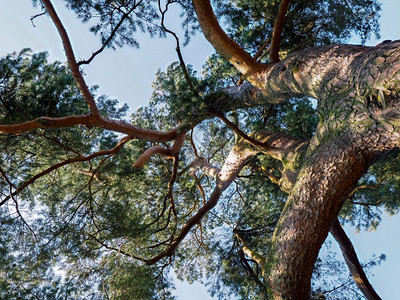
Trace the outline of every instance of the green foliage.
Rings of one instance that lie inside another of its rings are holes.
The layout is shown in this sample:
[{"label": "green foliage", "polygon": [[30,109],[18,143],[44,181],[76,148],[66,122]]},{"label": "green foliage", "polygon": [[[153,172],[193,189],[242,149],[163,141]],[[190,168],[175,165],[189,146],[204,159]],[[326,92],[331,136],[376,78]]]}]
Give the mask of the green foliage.
[{"label": "green foliage", "polygon": [[[171,260],[165,259],[150,267],[143,262],[165,250],[184,225],[207,201],[215,185],[215,180],[199,169],[195,175],[188,173],[195,158],[204,157],[210,164],[221,167],[238,137],[219,119],[210,117],[210,109],[222,112],[243,131],[247,133],[263,130],[282,132],[300,138],[312,138],[318,121],[312,100],[306,98],[292,99],[281,104],[243,109],[227,112],[225,106],[233,101],[222,89],[238,82],[240,75],[218,55],[213,55],[207,60],[201,77],[190,65],[187,71],[194,89],[190,87],[179,64],[173,63],[164,71],[157,71],[153,95],[149,105],[136,111],[131,117],[131,123],[144,129],[168,131],[180,124],[193,126],[179,156],[178,172],[173,177],[173,162],[158,155],[153,156],[142,169],[134,169],[132,165],[144,150],[159,144],[131,139],[116,155],[99,157],[77,164],[69,164],[51,172],[0,207],[0,298],[8,299],[171,299],[172,284],[167,272],[173,269],[178,277],[192,282],[198,280],[206,282],[212,294],[224,300],[234,296],[243,299],[265,299],[268,295],[268,285],[258,265],[243,254],[242,243],[234,233],[239,233],[249,247],[267,257],[272,234],[287,197],[261,170],[269,167],[278,177],[281,163],[263,154],[251,159],[230,188],[223,194],[217,207],[195,226]],[[44,116],[56,117],[89,112],[67,67],[59,62],[49,63],[45,53],[33,54],[26,49],[0,59],[0,120],[3,125],[21,122]],[[37,174],[62,161],[115,147],[119,136],[103,129],[77,127],[65,129],[40,129],[17,136],[0,136],[0,166],[7,178],[1,176],[0,195],[4,198],[13,190]],[[284,31],[281,55],[306,47],[345,41],[355,31],[363,41],[379,29],[377,21],[379,6],[375,0],[321,1],[292,1]],[[136,31],[148,32],[151,36],[164,36],[164,32],[157,23],[160,17],[157,1],[65,0],[66,4],[82,21],[92,24],[92,30],[109,47],[126,45],[137,46]],[[399,153],[392,153],[387,159],[373,166],[360,184],[376,185],[378,189],[363,189],[342,208],[341,217],[358,227],[374,228],[379,223],[382,209],[393,215],[399,208]],[[252,54],[270,37],[279,1],[236,0],[232,1],[214,1],[217,13],[230,35]],[[314,277],[314,292],[323,293],[335,286],[332,282],[347,282],[347,273],[332,254],[318,261]],[[97,87],[91,87],[101,114],[112,119],[124,119],[128,106],[119,106],[117,100],[95,95]],[[181,8],[186,42],[198,28],[191,1],[172,1]],[[329,282],[320,279],[330,271]],[[164,143],[162,147],[171,147],[173,143]],[[269,61],[264,55],[261,61]]]},{"label": "green foliage", "polygon": [[83,114],[87,112],[86,105],[82,98],[71,74],[67,71],[67,67],[63,64],[57,62],[49,64],[47,61],[47,54],[43,52],[34,54],[28,49],[23,49],[22,51],[8,55],[0,60],[0,74],[1,79],[0,94],[0,100],[2,105],[0,107],[0,119],[2,124],[21,122],[43,116],[57,117],[58,116],[70,115],[73,111],[78,114]]},{"label": "green foliage", "polygon": [[[327,240],[320,251],[320,255],[317,260],[313,274],[312,286],[313,292],[312,299],[354,299],[361,300],[365,298],[356,286],[356,284],[350,274],[346,265],[343,261],[338,260],[339,255],[334,249],[331,241]],[[368,262],[363,264],[364,271],[368,274],[374,266],[379,265],[385,260],[385,255],[373,256]]]},{"label": "green foliage", "polygon": [[[303,0],[300,1],[291,1],[288,13],[285,17],[285,24],[283,29],[281,51],[283,53],[290,53],[297,50],[312,46],[335,43],[341,43],[347,40],[354,34],[359,36],[364,43],[372,33],[378,35],[379,31],[378,14],[381,5],[375,0],[354,0],[350,1],[330,0],[321,1]],[[218,15],[225,21],[225,26],[229,34],[249,52],[255,54],[268,38],[272,37],[275,18],[278,12],[280,1],[234,0],[236,1],[217,1],[216,6]]]},{"label": "green foliage", "polygon": [[400,178],[398,174],[400,174],[400,156],[399,151],[395,151],[382,160],[371,166],[367,173],[359,183],[360,188],[352,199],[349,199],[345,204],[340,215],[344,222],[347,222],[356,227],[357,230],[365,229],[368,230],[375,230],[381,222],[383,212],[389,215],[395,215],[399,212],[400,200],[398,196],[400,193]]}]

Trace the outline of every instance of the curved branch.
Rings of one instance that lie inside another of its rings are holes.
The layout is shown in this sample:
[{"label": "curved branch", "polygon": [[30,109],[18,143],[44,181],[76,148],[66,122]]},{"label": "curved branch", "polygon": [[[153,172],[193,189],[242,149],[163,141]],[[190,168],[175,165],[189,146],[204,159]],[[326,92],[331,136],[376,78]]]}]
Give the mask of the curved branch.
[{"label": "curved branch", "polygon": [[176,138],[174,145],[169,149],[158,145],[149,148],[143,152],[133,165],[134,168],[140,168],[144,166],[144,165],[153,155],[158,154],[170,159],[174,159],[179,152],[183,145],[187,134],[183,133]]},{"label": "curved branch", "polygon": [[246,134],[242,131],[234,124],[227,119],[224,115],[219,113],[215,111],[212,111],[212,113],[222,120],[225,124],[244,140],[256,147],[264,148],[267,150],[269,150],[273,148],[269,145],[265,143],[255,140]]},{"label": "curved branch", "polygon": [[283,26],[284,24],[284,19],[289,6],[289,0],[282,0],[280,6],[279,10],[274,26],[270,49],[270,61],[273,63],[278,62],[280,61],[279,56],[280,45]]},{"label": "curved branch", "polygon": [[110,120],[103,117],[94,117],[90,115],[74,115],[72,116],[60,117],[56,118],[48,117],[41,117],[21,123],[16,124],[0,125],[0,134],[8,134],[15,135],[31,131],[40,128],[67,128],[79,125],[83,125],[89,128],[96,127],[117,132],[123,133],[132,138],[136,138],[156,142],[166,142],[177,138],[180,127],[168,132],[160,132],[142,129],[126,122],[118,120]]},{"label": "curved branch", "polygon": [[216,50],[222,56],[235,66],[238,71],[244,75],[248,75],[257,71],[261,68],[262,64],[258,63],[256,59],[252,58],[246,51],[226,34],[221,27],[214,13],[209,0],[193,0],[193,4],[196,12],[199,23],[204,35]]},{"label": "curved branch", "polygon": [[185,63],[183,57],[180,47],[180,42],[178,37],[175,32],[174,32],[166,27],[164,22],[165,20],[165,15],[168,10],[170,4],[174,2],[170,1],[167,1],[166,5],[164,10],[162,10],[160,0],[158,2],[159,10],[161,14],[161,25],[164,30],[175,38],[176,44],[176,50],[180,64],[182,71],[184,74],[185,80],[186,80],[188,84],[190,89],[196,97],[199,97],[199,95],[193,84],[191,80]]},{"label": "curved branch", "polygon": [[100,116],[100,114],[96,104],[93,96],[90,92],[88,87],[79,69],[79,65],[77,64],[74,52],[69,38],[65,28],[62,23],[57,14],[50,0],[41,0],[57,29],[61,38],[64,48],[65,53],[73,76],[90,110],[90,114],[93,116]]},{"label": "curved branch", "polygon": [[79,66],[83,64],[90,64],[91,61],[107,47],[109,43],[110,43],[120,27],[124,22],[129,15],[139,6],[141,2],[135,4],[128,12],[124,13],[117,25],[114,28],[107,39],[98,50],[93,53],[92,54],[89,59],[81,61],[80,61],[76,64]]},{"label": "curved branch", "polygon": [[368,300],[379,300],[381,299],[372,286],[369,281],[364,271],[362,266],[359,261],[353,245],[348,237],[337,219],[336,219],[330,231],[330,232],[339,245],[345,261],[356,284],[361,291]]},{"label": "curved branch", "polygon": [[125,137],[119,141],[117,145],[113,148],[108,150],[104,150],[91,154],[87,156],[81,156],[67,159],[48,168],[37,174],[30,179],[26,181],[16,189],[7,196],[0,202],[0,206],[6,203],[9,199],[18,194],[24,189],[35,182],[35,181],[57,169],[69,164],[80,162],[88,161],[100,156],[109,155],[117,153],[123,145],[132,138]]},{"label": "curved branch", "polygon": [[258,151],[249,148],[247,143],[243,141],[234,146],[226,159],[221,171],[219,172],[216,185],[206,204],[197,211],[184,225],[179,233],[165,250],[156,256],[145,261],[148,265],[153,264],[166,257],[172,256],[180,244],[193,227],[197,224],[200,223],[203,218],[210,210],[216,206],[224,190],[226,190],[236,177],[247,162],[250,157],[258,153]]}]

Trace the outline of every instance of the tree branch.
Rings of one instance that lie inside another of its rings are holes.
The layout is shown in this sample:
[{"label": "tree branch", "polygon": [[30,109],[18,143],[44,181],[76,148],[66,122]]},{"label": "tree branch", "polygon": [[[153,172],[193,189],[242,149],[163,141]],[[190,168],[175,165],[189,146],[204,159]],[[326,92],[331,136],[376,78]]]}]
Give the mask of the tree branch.
[{"label": "tree branch", "polygon": [[353,245],[348,237],[337,219],[336,219],[330,231],[330,232],[339,245],[345,261],[356,284],[361,291],[368,300],[379,300],[381,299],[372,286],[369,281],[364,271],[362,266],[359,261],[356,253],[354,249]]},{"label": "tree branch", "polygon": [[70,116],[56,118],[46,117],[41,117],[25,122],[16,124],[0,125],[0,134],[13,134],[15,135],[27,132],[40,128],[67,128],[79,125],[83,125],[89,128],[93,127],[97,127],[112,131],[123,133],[133,138],[143,139],[144,140],[158,142],[166,142],[177,138],[178,134],[179,128],[173,130],[165,133],[138,128],[126,122],[117,120],[110,120],[103,117],[93,117],[90,115],[76,115]]},{"label": "tree branch", "polygon": [[93,96],[90,92],[88,87],[79,69],[79,65],[77,64],[75,56],[69,37],[50,0],[41,0],[57,29],[61,38],[70,69],[75,80],[90,110],[90,116],[100,117],[100,114],[96,104]]},{"label": "tree branch", "polygon": [[144,165],[153,155],[158,154],[170,159],[175,159],[177,154],[178,154],[184,143],[186,137],[186,133],[181,133],[176,139],[174,144],[170,149],[157,145],[147,149],[140,156],[135,162],[133,165],[134,168],[140,168],[144,166]]},{"label": "tree branch", "polygon": [[24,189],[28,186],[32,184],[38,179],[50,173],[55,170],[60,168],[66,165],[74,163],[88,161],[100,156],[108,155],[117,153],[120,149],[126,142],[130,140],[129,137],[125,137],[119,141],[117,145],[113,148],[108,150],[103,150],[92,154],[87,156],[81,156],[73,158],[70,158],[59,163],[55,164],[39,173],[34,176],[28,180],[18,187],[15,191],[11,193],[7,196],[0,202],[0,206],[4,204],[12,197],[20,193]]},{"label": "tree branch", "polygon": [[193,4],[196,11],[197,17],[204,35],[207,39],[217,51],[221,55],[236,67],[239,72],[246,76],[259,70],[263,65],[257,62],[257,60],[253,58],[239,45],[226,34],[221,27],[214,13],[209,0],[193,0]]},{"label": "tree branch", "polygon": [[281,2],[279,10],[277,17],[275,21],[273,32],[270,49],[270,57],[271,63],[275,63],[280,61],[279,56],[280,45],[283,26],[284,24],[284,19],[289,6],[289,0],[281,0]]},{"label": "tree branch", "polygon": [[212,113],[219,118],[231,129],[239,136],[244,140],[256,147],[259,147],[268,150],[272,149],[271,148],[271,146],[265,143],[263,143],[253,139],[242,131],[234,124],[227,119],[224,115],[216,111],[212,111],[211,113]]},{"label": "tree branch", "polygon": [[164,11],[161,7],[161,1],[159,0],[158,1],[159,10],[161,14],[161,25],[164,30],[175,38],[176,42],[176,50],[180,64],[182,71],[184,74],[185,80],[186,80],[188,84],[190,89],[197,98],[201,98],[200,97],[191,80],[185,63],[183,57],[180,47],[180,42],[178,37],[175,32],[174,32],[170,30],[166,27],[164,22],[165,20],[165,15],[168,10],[169,6],[174,1],[167,1]]},{"label": "tree branch", "polygon": [[247,162],[248,158],[259,152],[257,150],[249,149],[248,144],[243,141],[234,146],[226,159],[222,168],[218,175],[216,185],[206,204],[197,211],[184,225],[178,235],[174,238],[169,246],[162,252],[156,256],[145,261],[146,263],[150,265],[155,263],[166,257],[169,257],[173,255],[179,245],[194,226],[199,223],[208,212],[217,205],[218,201],[222,194],[229,186],[237,176]]},{"label": "tree branch", "polygon": [[255,251],[249,248],[247,243],[243,237],[243,236],[240,235],[238,231],[234,230],[234,233],[237,238],[242,242],[243,246],[243,248],[242,249],[245,254],[257,263],[260,267],[262,272],[262,275],[265,279],[267,275],[266,261],[266,258],[261,255]]},{"label": "tree branch", "polygon": [[92,54],[89,59],[81,61],[80,61],[76,64],[79,66],[85,64],[90,64],[91,61],[106,48],[113,38],[121,26],[129,15],[140,5],[142,1],[139,1],[137,4],[133,5],[133,6],[128,12],[124,13],[117,25],[114,28],[107,39],[98,50],[93,53]]}]

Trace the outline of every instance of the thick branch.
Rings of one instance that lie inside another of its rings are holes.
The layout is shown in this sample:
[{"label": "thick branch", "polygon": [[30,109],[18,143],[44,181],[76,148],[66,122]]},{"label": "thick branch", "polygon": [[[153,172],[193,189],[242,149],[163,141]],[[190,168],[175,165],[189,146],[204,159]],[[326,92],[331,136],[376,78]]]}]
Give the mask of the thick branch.
[{"label": "thick branch", "polygon": [[384,92],[398,90],[398,80],[400,80],[400,40],[371,47],[350,45],[331,45],[304,49],[293,53],[283,60],[272,65],[248,79],[252,85],[245,83],[241,86],[227,89],[226,93],[230,95],[232,101],[225,104],[224,112],[236,109],[272,103],[279,103],[294,97],[308,96],[320,100],[330,99],[338,96],[339,90],[343,97],[348,97],[347,92],[352,97],[365,95],[372,92],[384,89]]},{"label": "thick branch", "polygon": [[93,116],[100,116],[98,109],[93,96],[90,92],[88,87],[79,69],[71,43],[67,33],[52,4],[50,0],[42,0],[42,2],[50,16],[58,31],[62,41],[64,49],[68,62],[70,68],[73,76],[86,102],[90,109],[90,114]]},{"label": "thick branch", "polygon": [[270,49],[270,59],[272,63],[278,62],[280,61],[279,56],[279,52],[281,39],[282,31],[284,23],[284,19],[289,6],[289,0],[281,0],[281,2],[279,10],[277,17],[275,21],[272,38]]},{"label": "thick branch", "polygon": [[11,134],[15,135],[31,131],[40,128],[67,128],[79,125],[83,125],[89,128],[93,127],[97,127],[112,131],[123,133],[133,138],[143,139],[144,140],[158,142],[166,142],[175,139],[178,135],[178,128],[165,133],[138,128],[126,122],[117,120],[110,120],[103,117],[95,117],[88,115],[76,115],[74,116],[69,116],[56,118],[46,117],[40,117],[33,120],[17,124],[0,125],[0,134]]},{"label": "thick branch", "polygon": [[182,133],[176,139],[174,145],[170,148],[165,148],[159,145],[149,148],[141,154],[132,167],[139,168],[143,167],[146,162],[153,156],[156,154],[159,154],[167,158],[172,159],[176,158],[176,156],[179,152],[183,145],[186,137],[186,134]]},{"label": "thick branch", "polygon": [[369,281],[364,271],[362,266],[359,261],[357,255],[353,246],[350,240],[343,229],[338,220],[336,219],[330,231],[330,232],[335,239],[339,245],[345,261],[356,284],[361,291],[368,300],[379,300],[381,299],[372,286]]},{"label": "thick branch", "polygon": [[197,170],[200,169],[208,176],[209,176],[216,179],[220,171],[220,169],[216,167],[211,165],[205,158],[201,157],[195,160],[190,164],[189,169],[189,174],[194,176],[195,175]]},{"label": "thick branch", "polygon": [[260,69],[261,65],[253,58],[241,47],[226,34],[221,27],[214,13],[209,0],[193,0],[193,4],[196,11],[197,17],[203,33],[206,38],[218,52],[221,55],[236,67],[239,72],[245,75],[252,73]]}]

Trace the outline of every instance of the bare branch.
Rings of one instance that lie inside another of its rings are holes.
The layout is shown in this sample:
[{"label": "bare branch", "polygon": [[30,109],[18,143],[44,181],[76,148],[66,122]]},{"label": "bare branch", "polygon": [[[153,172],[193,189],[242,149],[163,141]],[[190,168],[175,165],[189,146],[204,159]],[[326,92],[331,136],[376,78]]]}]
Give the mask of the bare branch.
[{"label": "bare branch", "polygon": [[253,139],[246,134],[242,131],[234,124],[227,119],[224,115],[219,113],[215,111],[212,111],[212,113],[222,120],[227,126],[231,129],[239,136],[246,141],[252,145],[256,147],[264,148],[264,149],[268,150],[272,148],[271,146],[265,143],[263,143]]},{"label": "bare branch", "polygon": [[200,97],[197,91],[193,85],[186,67],[180,47],[180,42],[178,37],[175,32],[174,32],[170,30],[166,27],[164,22],[165,20],[165,15],[168,10],[170,4],[174,2],[170,1],[167,1],[164,11],[161,7],[161,1],[159,0],[158,2],[159,10],[161,14],[161,25],[164,30],[175,38],[176,42],[176,50],[180,64],[182,70],[184,74],[185,80],[186,80],[188,84],[190,89],[196,97]]},{"label": "bare branch", "polygon": [[[0,173],[5,180],[9,186],[9,192],[12,199],[14,203],[15,207],[15,209],[18,215],[23,223],[28,229],[31,232],[37,242],[37,236],[33,229],[30,226],[25,220],[21,213],[19,209],[19,205],[17,201],[14,196],[13,187],[14,189],[16,188],[15,186],[8,177],[0,165]],[[0,207],[3,203],[3,200],[0,204]]]},{"label": "bare branch", "polygon": [[124,13],[117,25],[116,24],[114,28],[107,39],[98,50],[93,53],[92,54],[89,59],[81,61],[80,61],[76,64],[79,66],[85,64],[90,64],[90,62],[108,46],[117,32],[124,22],[129,16],[138,6],[142,2],[139,2],[131,8],[128,12]]},{"label": "bare branch", "polygon": [[34,23],[34,19],[35,19],[41,16],[46,14],[46,11],[35,15],[30,18],[30,22],[31,21],[33,27],[36,27]]}]

